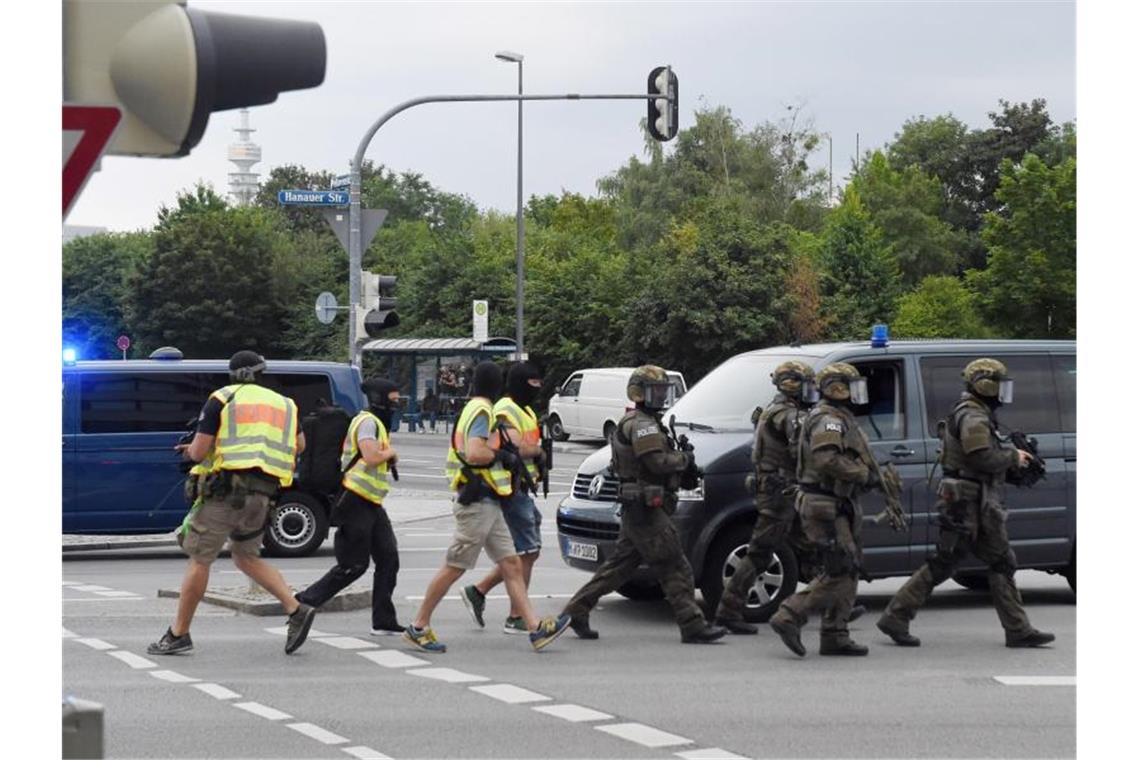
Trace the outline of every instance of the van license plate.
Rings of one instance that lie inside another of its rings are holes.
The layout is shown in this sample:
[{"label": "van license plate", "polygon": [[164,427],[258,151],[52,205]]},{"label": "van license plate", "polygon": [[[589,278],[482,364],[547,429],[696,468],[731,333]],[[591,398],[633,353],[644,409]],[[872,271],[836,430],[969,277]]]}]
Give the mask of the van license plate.
[{"label": "van license plate", "polygon": [[598,550],[597,545],[568,541],[567,552],[568,556],[598,562]]}]

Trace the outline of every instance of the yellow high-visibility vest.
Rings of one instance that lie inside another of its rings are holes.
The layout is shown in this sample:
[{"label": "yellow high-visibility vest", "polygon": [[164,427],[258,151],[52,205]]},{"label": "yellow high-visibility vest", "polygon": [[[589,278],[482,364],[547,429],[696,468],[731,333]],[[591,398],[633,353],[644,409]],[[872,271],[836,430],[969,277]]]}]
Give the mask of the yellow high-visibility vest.
[{"label": "yellow high-visibility vest", "polygon": [[[489,428],[488,445],[493,449],[499,449],[499,436],[494,430],[494,417],[492,404],[485,398],[471,398],[464,407],[453,431],[451,445],[448,452],[445,470],[451,490],[458,491],[467,480],[462,471],[463,464],[460,458],[466,459],[465,450],[469,429],[476,418],[481,414],[487,416]],[[511,474],[496,461],[490,467],[473,468],[499,496],[509,496],[511,492]]]},{"label": "yellow high-visibility vest", "polygon": [[221,421],[214,448],[209,457],[210,472],[256,468],[268,475],[278,479],[282,487],[291,486],[296,459],[298,417],[296,404],[290,399],[264,387],[250,383],[229,385],[210,395],[222,402]]},{"label": "yellow high-visibility vest", "polygon": [[381,420],[369,411],[363,410],[352,421],[342,446],[341,467],[343,471],[355,457],[357,461],[344,474],[341,485],[346,489],[377,505],[381,504],[390,487],[388,480],[388,461],[375,466],[367,464],[362,457],[358,459],[359,446],[357,435],[360,426],[369,419],[376,423],[378,434],[377,442],[382,450],[389,445],[388,433]]},{"label": "yellow high-visibility vest", "polygon": [[[529,444],[537,446],[541,444],[541,431],[537,420],[537,416],[529,406],[521,407],[509,396],[505,396],[496,402],[493,409],[496,421],[501,420],[505,421],[508,426],[520,432],[523,442]],[[538,475],[538,467],[533,459],[526,459],[526,467],[533,481],[537,481]]]}]

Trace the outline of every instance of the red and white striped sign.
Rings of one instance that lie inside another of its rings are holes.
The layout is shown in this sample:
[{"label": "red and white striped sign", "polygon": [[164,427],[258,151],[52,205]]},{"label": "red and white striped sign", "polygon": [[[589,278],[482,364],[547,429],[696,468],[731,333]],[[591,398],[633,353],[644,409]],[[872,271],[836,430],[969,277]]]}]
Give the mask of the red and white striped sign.
[{"label": "red and white striped sign", "polygon": [[64,104],[62,112],[63,164],[62,181],[62,213],[65,218],[100,159],[121,119],[121,112],[118,107],[75,105]]}]

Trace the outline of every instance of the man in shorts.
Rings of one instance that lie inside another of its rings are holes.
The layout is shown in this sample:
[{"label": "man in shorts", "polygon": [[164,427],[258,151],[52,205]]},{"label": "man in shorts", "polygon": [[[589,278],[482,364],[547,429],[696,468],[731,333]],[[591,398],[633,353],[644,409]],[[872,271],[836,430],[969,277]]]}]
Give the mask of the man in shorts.
[{"label": "man in shorts", "polygon": [[452,489],[456,494],[453,504],[456,530],[442,566],[429,583],[421,607],[403,635],[405,641],[423,651],[441,653],[447,650],[429,625],[434,609],[464,572],[475,567],[480,551],[485,551],[501,571],[513,607],[525,621],[531,645],[539,652],[564,632],[569,623],[569,616],[538,618],[529,602],[524,579],[522,562],[516,552],[500,503],[512,494],[512,472],[522,465],[521,459],[500,447],[500,434],[493,430],[493,399],[499,396],[502,386],[502,373],[493,362],[484,361],[475,368],[471,398],[465,406],[453,431],[446,469]]},{"label": "man in shorts", "polygon": [[179,533],[178,542],[190,559],[181,588],[175,620],[160,640],[147,646],[148,655],[172,655],[193,650],[189,629],[197,606],[207,590],[211,565],[227,541],[236,567],[279,600],[288,616],[285,652],[290,654],[304,643],[316,612],[312,607],[298,602],[278,570],[260,558],[260,545],[269,510],[280,488],[291,485],[296,457],[304,448],[304,435],[299,432],[296,402],[259,385],[266,361],[254,351],[238,351],[229,362],[231,384],[212,393],[200,415],[195,436],[189,444],[181,444],[176,448],[197,464],[192,470],[194,503]]}]

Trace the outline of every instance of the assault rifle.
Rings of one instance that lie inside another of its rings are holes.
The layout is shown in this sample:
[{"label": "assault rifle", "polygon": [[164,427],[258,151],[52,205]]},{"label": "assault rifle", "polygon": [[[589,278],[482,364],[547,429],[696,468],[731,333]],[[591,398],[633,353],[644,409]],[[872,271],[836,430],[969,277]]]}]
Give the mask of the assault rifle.
[{"label": "assault rifle", "polygon": [[889,462],[881,466],[872,458],[874,464],[873,471],[878,478],[880,487],[885,495],[885,509],[874,518],[877,525],[887,521],[893,530],[900,532],[905,531],[908,525],[906,516],[901,503],[902,488],[901,477],[897,469],[893,463]]},{"label": "assault rifle", "polygon": [[1046,478],[1046,469],[1044,461],[1038,455],[1038,442],[1036,438],[1028,437],[1023,431],[1013,431],[1008,435],[1010,443],[1018,449],[1025,451],[1030,454],[1030,461],[1026,466],[1006,471],[1006,482],[1016,486],[1026,488],[1031,487],[1040,480]]},{"label": "assault rifle", "polygon": [[495,426],[500,436],[500,450],[513,455],[511,469],[512,482],[522,486],[525,491],[537,495],[537,487],[517,446],[512,442],[508,433],[509,427],[501,421]]},{"label": "assault rifle", "polygon": [[547,498],[549,494],[549,478],[551,470],[553,466],[553,438],[551,434],[550,426],[549,415],[544,415],[540,421],[541,439],[541,446],[544,453],[544,461],[540,466],[540,479],[544,498]]},{"label": "assault rifle", "polygon": [[[691,490],[696,488],[703,473],[695,463],[695,459],[690,459],[690,465],[681,473],[680,484],[681,489]],[[669,435],[677,451],[685,452],[693,452],[694,448],[686,434],[677,435],[675,431],[675,415],[670,415],[668,429]]]}]

